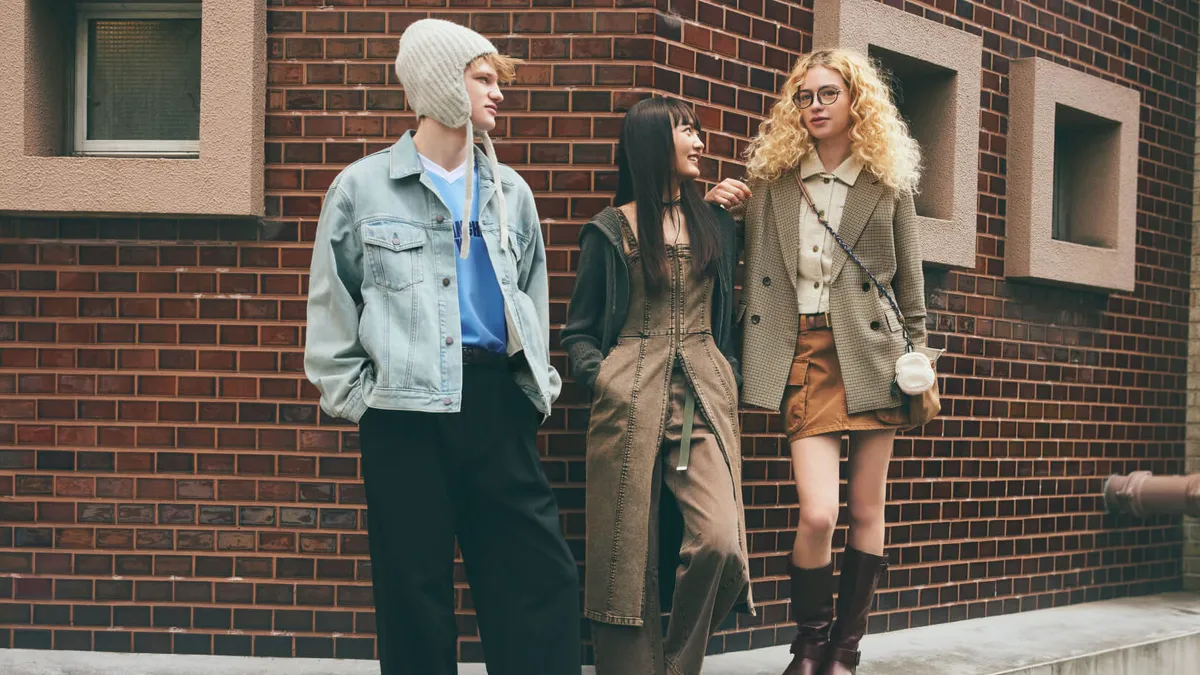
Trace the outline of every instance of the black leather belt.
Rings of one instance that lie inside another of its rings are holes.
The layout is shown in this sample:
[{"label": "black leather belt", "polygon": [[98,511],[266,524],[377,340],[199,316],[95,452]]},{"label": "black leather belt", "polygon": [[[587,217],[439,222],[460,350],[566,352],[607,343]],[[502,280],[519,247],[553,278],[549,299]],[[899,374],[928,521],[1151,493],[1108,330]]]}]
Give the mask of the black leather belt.
[{"label": "black leather belt", "polygon": [[464,346],[462,349],[462,359],[463,365],[501,367],[507,367],[509,363],[509,358],[507,354],[494,352],[475,346]]}]

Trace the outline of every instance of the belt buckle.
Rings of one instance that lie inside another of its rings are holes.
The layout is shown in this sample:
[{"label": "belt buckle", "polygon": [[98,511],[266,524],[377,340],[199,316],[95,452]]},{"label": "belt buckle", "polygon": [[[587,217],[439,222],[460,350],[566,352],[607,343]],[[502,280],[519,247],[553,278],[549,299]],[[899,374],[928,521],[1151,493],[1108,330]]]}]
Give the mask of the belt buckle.
[{"label": "belt buckle", "polygon": [[828,311],[819,313],[801,315],[803,330],[813,330],[819,328],[831,326],[830,317],[830,313]]}]

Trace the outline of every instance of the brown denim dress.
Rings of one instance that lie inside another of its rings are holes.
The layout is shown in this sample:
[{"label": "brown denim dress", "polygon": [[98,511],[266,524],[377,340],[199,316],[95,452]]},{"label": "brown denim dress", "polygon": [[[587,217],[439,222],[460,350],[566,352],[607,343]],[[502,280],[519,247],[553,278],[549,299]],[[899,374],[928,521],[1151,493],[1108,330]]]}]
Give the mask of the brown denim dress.
[{"label": "brown denim dress", "polygon": [[[727,468],[719,483],[704,488],[729,495],[730,519],[735,521],[742,568],[738,584],[741,588],[737,601],[752,610],[741,485],[741,461],[736,382],[732,368],[714,343],[711,328],[712,279],[695,273],[687,246],[668,247],[669,281],[660,292],[649,293],[640,273],[630,275],[629,309],[619,338],[602,363],[596,377],[587,442],[587,562],[585,586],[585,616],[601,623],[631,626],[643,625],[652,518],[658,514],[654,501],[656,470],[673,406],[681,404],[671,392],[672,372],[681,366],[695,398],[696,416],[702,415],[716,444],[702,444],[721,454],[720,461]],[[622,216],[622,232],[630,270],[640,270],[636,238]],[[706,451],[698,444],[691,452]]]}]

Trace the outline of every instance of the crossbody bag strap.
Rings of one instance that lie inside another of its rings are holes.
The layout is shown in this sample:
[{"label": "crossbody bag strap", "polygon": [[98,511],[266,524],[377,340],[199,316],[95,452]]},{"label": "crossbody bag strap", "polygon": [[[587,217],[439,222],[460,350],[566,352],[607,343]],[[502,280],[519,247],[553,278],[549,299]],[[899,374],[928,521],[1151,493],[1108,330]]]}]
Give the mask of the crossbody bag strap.
[{"label": "crossbody bag strap", "polygon": [[874,275],[856,255],[846,241],[832,228],[823,212],[817,208],[809,191],[803,182],[797,170],[793,175],[809,208],[823,226],[835,239],[839,245],[847,254],[869,277],[882,296],[886,298],[900,322],[906,344],[906,351],[913,351],[914,347],[909,331],[904,321],[903,315],[894,298]]}]

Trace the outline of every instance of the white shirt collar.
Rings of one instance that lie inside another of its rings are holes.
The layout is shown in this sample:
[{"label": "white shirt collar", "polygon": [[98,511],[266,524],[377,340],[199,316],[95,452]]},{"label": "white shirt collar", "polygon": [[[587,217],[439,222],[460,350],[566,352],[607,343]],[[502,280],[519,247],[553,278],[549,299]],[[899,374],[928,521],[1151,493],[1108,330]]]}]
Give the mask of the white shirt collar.
[{"label": "white shirt collar", "polygon": [[424,170],[431,173],[449,183],[453,183],[462,178],[465,174],[467,162],[465,162],[455,169],[448,171],[427,157],[422,154],[417,153]]}]

